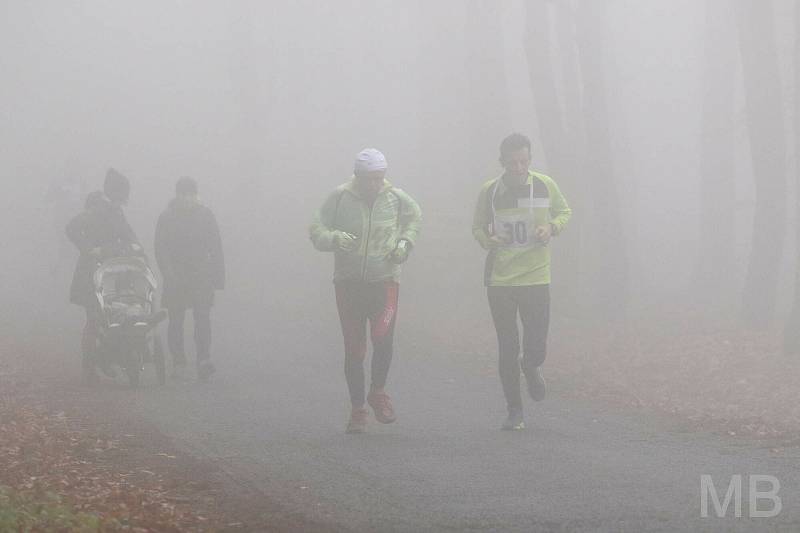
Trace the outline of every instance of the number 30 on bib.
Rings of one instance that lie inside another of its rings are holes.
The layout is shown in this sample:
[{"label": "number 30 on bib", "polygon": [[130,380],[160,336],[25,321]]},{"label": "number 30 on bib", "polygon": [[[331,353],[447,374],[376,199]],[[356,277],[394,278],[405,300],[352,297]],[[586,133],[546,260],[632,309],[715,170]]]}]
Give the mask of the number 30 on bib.
[{"label": "number 30 on bib", "polygon": [[534,247],[540,244],[535,237],[535,219],[528,213],[524,214],[509,214],[505,215],[497,214],[495,216],[494,224],[495,234],[503,239],[505,247],[514,248],[527,248]]}]

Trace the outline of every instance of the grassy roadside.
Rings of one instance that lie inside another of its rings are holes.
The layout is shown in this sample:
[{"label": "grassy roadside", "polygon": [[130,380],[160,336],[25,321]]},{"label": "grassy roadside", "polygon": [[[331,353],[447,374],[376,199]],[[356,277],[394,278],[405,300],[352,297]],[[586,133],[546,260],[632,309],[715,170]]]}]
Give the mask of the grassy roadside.
[{"label": "grassy roadside", "polygon": [[[95,514],[77,511],[71,506],[64,503],[59,495],[51,492],[36,495],[29,492],[21,492],[0,486],[0,531],[67,531],[79,533],[100,531],[103,524],[102,518]],[[106,524],[105,529],[109,529],[110,524]]]},{"label": "grassy roadside", "polygon": [[161,532],[237,530],[243,526],[222,513],[216,502],[217,488],[206,474],[168,448],[159,454],[147,449],[131,435],[112,435],[99,433],[96,429],[71,419],[63,412],[54,412],[46,407],[44,387],[13,371],[0,357],[0,531],[67,531],[90,532],[123,531],[157,531]]}]

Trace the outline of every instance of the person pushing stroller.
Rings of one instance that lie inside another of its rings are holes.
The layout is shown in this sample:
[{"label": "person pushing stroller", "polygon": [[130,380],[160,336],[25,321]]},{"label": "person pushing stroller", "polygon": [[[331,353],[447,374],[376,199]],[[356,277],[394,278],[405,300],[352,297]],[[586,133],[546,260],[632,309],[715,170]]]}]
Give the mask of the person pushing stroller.
[{"label": "person pushing stroller", "polygon": [[[134,247],[141,249],[138,239],[125,217],[122,207],[129,200],[130,184],[126,177],[113,169],[109,169],[106,174],[102,191],[96,191],[88,195],[84,211],[72,218],[67,224],[65,229],[67,237],[76,247],[80,254],[77,261],[70,289],[70,302],[83,307],[86,313],[86,321],[83,330],[81,343],[82,353],[82,371],[84,383],[91,385],[97,382],[96,368],[99,362],[97,355],[98,336],[100,330],[98,304],[94,289],[93,276],[99,261],[119,250]],[[104,372],[111,372],[108,368],[103,367]]]}]

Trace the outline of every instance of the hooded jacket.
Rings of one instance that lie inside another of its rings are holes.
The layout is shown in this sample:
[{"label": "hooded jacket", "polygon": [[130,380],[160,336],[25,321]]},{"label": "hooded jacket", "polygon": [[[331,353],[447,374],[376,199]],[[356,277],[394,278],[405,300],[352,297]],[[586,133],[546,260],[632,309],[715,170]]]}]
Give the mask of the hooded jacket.
[{"label": "hooded jacket", "polygon": [[[388,280],[398,281],[401,268],[387,259],[402,238],[413,246],[417,238],[421,219],[421,208],[407,193],[393,186],[386,180],[372,205],[368,204],[357,191],[354,183],[355,177],[332,191],[315,215],[309,230],[310,238],[316,249],[323,251],[333,251],[335,259],[334,282],[350,280],[373,282]],[[351,252],[335,250],[333,239],[335,229],[357,236],[357,248]]]}]

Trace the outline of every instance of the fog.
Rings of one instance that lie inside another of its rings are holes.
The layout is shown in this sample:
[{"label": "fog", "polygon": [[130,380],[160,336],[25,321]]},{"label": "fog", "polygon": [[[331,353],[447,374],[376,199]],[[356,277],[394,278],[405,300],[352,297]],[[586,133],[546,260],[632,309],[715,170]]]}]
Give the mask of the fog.
[{"label": "fog", "polygon": [[[76,183],[75,213],[88,192],[101,188],[106,168],[115,167],[132,181],[126,217],[151,255],[155,220],[173,196],[176,178],[190,175],[199,182],[201,200],[217,214],[225,250],[229,279],[214,308],[215,344],[233,366],[253,364],[278,375],[290,367],[285,349],[309,339],[331,348],[325,358],[339,358],[341,349],[331,280],[332,258],[313,249],[307,235],[311,216],[331,190],[351,176],[356,152],[374,146],[387,154],[389,180],[416,198],[424,211],[420,239],[402,273],[398,352],[435,358],[447,353],[495,354],[496,344],[482,283],[485,254],[470,235],[473,211],[480,184],[501,174],[498,147],[503,137],[516,130],[532,138],[533,168],[553,176],[575,212],[568,228],[553,244],[553,335],[578,336],[597,327],[639,327],[689,315],[697,322],[772,331],[778,336],[792,309],[796,265],[797,74],[795,1],[551,1],[281,1],[193,2],[9,1],[0,2],[0,173],[3,280],[3,335],[21,344],[32,343],[52,324],[62,345],[74,347],[77,370],[81,311],[66,301],[76,250],[59,256],[65,219],[45,196],[52,183]],[[751,264],[751,250],[766,258]]]},{"label": "fog", "polygon": [[[468,233],[473,199],[481,182],[501,172],[496,162],[499,139],[516,130],[533,137],[534,167],[555,175],[575,209],[574,227],[590,226],[590,208],[581,209],[594,176],[588,163],[568,177],[550,169],[528,79],[524,6],[520,3],[445,2],[436,4],[384,2],[188,4],[27,3],[5,2],[3,9],[3,73],[2,184],[10,208],[3,211],[5,229],[15,228],[4,249],[15,266],[34,249],[47,249],[53,238],[43,197],[50,181],[78,177],[89,191],[99,187],[106,167],[117,167],[134,182],[127,214],[143,242],[150,243],[155,218],[170,197],[177,176],[192,175],[201,183],[201,194],[219,214],[232,269],[227,312],[234,308],[241,288],[258,280],[258,290],[273,295],[276,272],[297,272],[297,281],[279,283],[295,302],[315,295],[329,265],[309,247],[304,234],[310,214],[328,191],[350,175],[353,155],[364,146],[380,146],[391,162],[390,178],[418,198],[426,213],[423,240],[404,280],[410,291],[429,280],[443,293],[422,291],[431,301],[420,307],[440,314],[448,293],[474,301],[482,260]],[[608,131],[620,226],[608,229],[628,252],[626,272],[634,305],[688,286],[695,264],[701,233],[701,123],[706,53],[723,47],[706,46],[705,6],[696,2],[628,2],[619,0],[603,4],[605,55],[601,66],[606,95]],[[734,98],[730,149],[736,197],[736,252],[731,293],[742,284],[751,239],[753,186],[740,66],[729,75]],[[777,2],[774,40],[781,68],[781,89],[787,100],[783,128],[790,133],[791,59],[791,2]],[[531,22],[559,47],[556,22],[555,2],[540,10],[550,18]],[[718,17],[728,18],[729,49],[736,46],[734,13],[722,3]],[[563,148],[570,160],[586,159],[581,142]],[[580,263],[586,285],[596,284],[593,265]],[[430,280],[431,265],[447,265],[447,277]],[[791,250],[786,251],[786,271],[793,265]],[[250,239],[235,242],[245,227]],[[563,66],[552,60],[555,73]]]}]

